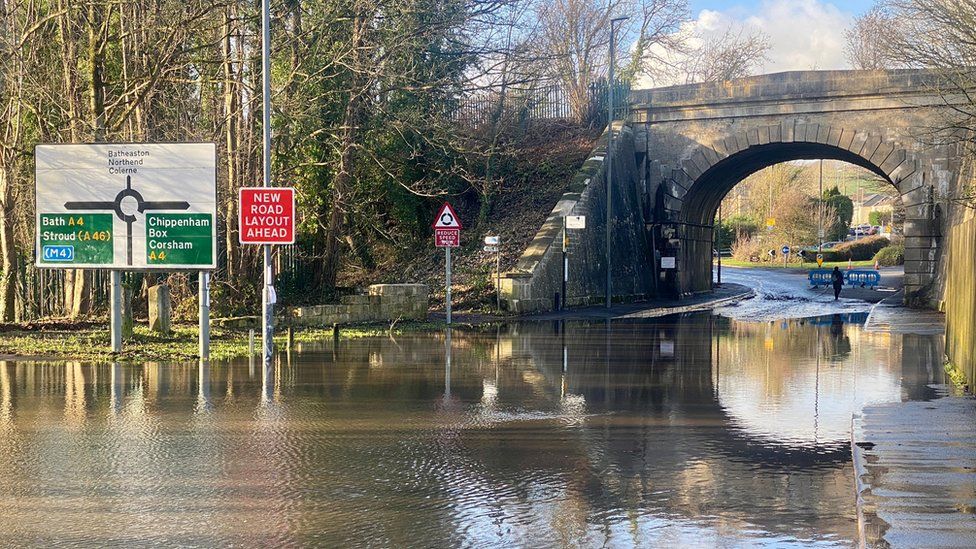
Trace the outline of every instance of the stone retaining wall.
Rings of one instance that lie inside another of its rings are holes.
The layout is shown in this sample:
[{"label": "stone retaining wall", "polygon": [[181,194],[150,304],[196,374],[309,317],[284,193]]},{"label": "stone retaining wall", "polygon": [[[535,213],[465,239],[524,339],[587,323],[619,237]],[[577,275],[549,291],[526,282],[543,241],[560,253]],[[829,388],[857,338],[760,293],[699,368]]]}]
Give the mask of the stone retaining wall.
[{"label": "stone retaining wall", "polygon": [[367,295],[356,295],[342,296],[340,304],[306,306],[289,308],[286,313],[291,325],[317,327],[343,324],[403,320],[423,321],[427,319],[429,288],[424,284],[379,284],[369,286]]},{"label": "stone retaining wall", "polygon": [[946,354],[950,363],[957,367],[965,374],[966,382],[972,390],[976,390],[976,277],[976,212],[958,205],[953,215],[955,223],[950,223],[947,237],[949,252],[945,267],[946,284],[945,297],[941,304],[946,314]]},{"label": "stone retaining wall", "polygon": [[[574,178],[565,192],[512,271],[502,274],[500,289],[503,309],[519,314],[554,310],[556,293],[562,293],[562,230],[564,216],[586,215],[586,229],[569,231],[569,279],[566,297],[559,297],[568,306],[573,307],[603,303],[605,299],[606,277],[606,208],[605,161],[607,136],[606,132]],[[638,150],[643,151],[642,145],[638,146],[634,129],[617,121],[613,161],[613,244],[611,250],[613,299],[620,302],[635,301],[653,296],[652,261],[647,241],[640,195],[644,176],[644,163],[638,160]]]}]

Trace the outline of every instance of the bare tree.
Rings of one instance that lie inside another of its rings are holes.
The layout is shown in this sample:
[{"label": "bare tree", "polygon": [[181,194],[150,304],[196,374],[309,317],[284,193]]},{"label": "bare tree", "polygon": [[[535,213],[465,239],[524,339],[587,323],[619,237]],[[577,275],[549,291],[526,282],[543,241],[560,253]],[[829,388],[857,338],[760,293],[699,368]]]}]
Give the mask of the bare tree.
[{"label": "bare tree", "polygon": [[890,42],[886,38],[891,32],[896,23],[888,9],[879,5],[860,16],[856,18],[852,27],[845,31],[845,53],[847,60],[854,69],[863,70],[872,70],[892,68],[897,65],[892,54]]},{"label": "bare tree", "polygon": [[898,60],[899,66],[932,69],[938,75],[930,83],[935,91],[941,94],[948,109],[943,109],[943,115],[933,118],[930,130],[931,138],[942,141],[960,142],[976,151],[976,38],[976,3],[953,0],[886,0],[880,5],[890,16],[892,24],[884,29],[883,39],[892,58]]},{"label": "bare tree", "polygon": [[735,30],[730,27],[720,36],[705,39],[700,47],[688,54],[681,68],[686,78],[686,83],[722,81],[749,76],[762,67],[770,47],[768,36],[760,32],[747,33],[744,29]]},{"label": "bare tree", "polygon": [[551,75],[567,90],[573,114],[578,122],[585,123],[589,115],[589,85],[607,73],[609,58],[610,21],[618,16],[631,16],[621,25],[617,43],[620,53],[621,77],[628,78],[648,67],[657,66],[657,61],[664,58],[661,52],[670,52],[681,46],[680,25],[689,18],[686,0],[556,0],[541,4],[539,15],[540,25],[539,47],[552,56]]}]

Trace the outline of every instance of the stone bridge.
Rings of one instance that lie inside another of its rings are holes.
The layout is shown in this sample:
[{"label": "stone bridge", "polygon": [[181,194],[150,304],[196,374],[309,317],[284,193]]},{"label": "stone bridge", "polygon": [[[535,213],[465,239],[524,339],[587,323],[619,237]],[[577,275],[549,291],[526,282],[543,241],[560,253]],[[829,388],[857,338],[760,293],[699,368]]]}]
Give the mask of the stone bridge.
[{"label": "stone bridge", "polygon": [[[938,92],[938,76],[927,71],[899,70],[891,71],[803,71],[758,76],[724,82],[632,91],[627,121],[615,123],[611,270],[614,300],[625,301],[661,295],[679,296],[708,291],[712,288],[713,221],[721,201],[742,179],[773,164],[800,159],[831,159],[845,161],[866,168],[893,185],[905,209],[906,303],[921,306],[938,306],[944,292],[945,266],[942,241],[947,227],[947,209],[962,186],[963,146],[933,132],[952,116],[952,98]],[[514,313],[553,309],[559,298],[571,306],[603,302],[606,274],[605,137],[575,178],[512,272],[504,274],[501,290],[504,302]],[[569,232],[568,283],[563,297],[562,218],[566,215],[586,215],[587,229]],[[674,268],[663,268],[661,258],[674,258]]]}]

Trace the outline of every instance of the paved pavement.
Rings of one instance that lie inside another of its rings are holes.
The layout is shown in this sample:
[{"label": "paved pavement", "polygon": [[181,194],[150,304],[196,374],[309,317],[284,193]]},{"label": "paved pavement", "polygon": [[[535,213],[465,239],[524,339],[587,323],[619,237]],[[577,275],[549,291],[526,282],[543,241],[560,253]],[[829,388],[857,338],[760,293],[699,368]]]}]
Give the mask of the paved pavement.
[{"label": "paved pavement", "polygon": [[[862,547],[976,547],[976,399],[970,396],[947,396],[938,400],[895,403],[867,407],[853,421],[852,446],[857,484],[858,522]],[[941,387],[946,394],[949,388]]]},{"label": "paved pavement", "polygon": [[865,330],[871,332],[881,332],[897,334],[938,335],[945,333],[945,315],[938,311],[914,309],[908,309],[901,305],[902,294],[899,292],[873,307],[865,325]]},{"label": "paved pavement", "polygon": [[[584,320],[596,321],[610,319],[651,318],[681,313],[707,310],[733,303],[754,296],[753,290],[741,285],[729,283],[708,294],[704,294],[683,299],[660,299],[638,303],[616,304],[609,308],[602,306],[575,308],[564,311],[543,313],[517,317],[519,321]],[[487,322],[510,320],[512,317],[501,317],[483,314],[456,313],[451,315],[454,322],[462,324],[479,324]],[[442,320],[445,316],[443,312],[430,314],[431,319]]]}]

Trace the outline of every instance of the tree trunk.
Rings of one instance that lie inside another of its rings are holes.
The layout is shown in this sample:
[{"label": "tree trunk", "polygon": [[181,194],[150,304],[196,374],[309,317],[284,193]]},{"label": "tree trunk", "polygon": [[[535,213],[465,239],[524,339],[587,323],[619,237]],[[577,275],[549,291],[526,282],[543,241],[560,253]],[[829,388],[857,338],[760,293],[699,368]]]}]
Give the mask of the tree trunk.
[{"label": "tree trunk", "polygon": [[232,6],[228,6],[224,12],[222,49],[223,61],[224,85],[223,91],[224,101],[225,134],[227,175],[227,187],[225,213],[225,243],[227,255],[227,278],[232,279],[237,273],[238,239],[234,232],[236,225],[237,190],[238,168],[237,162],[238,146],[238,119],[236,73],[234,69],[231,39],[233,31]]},{"label": "tree trunk", "polygon": [[364,44],[363,13],[357,13],[353,19],[350,64],[352,75],[349,98],[344,112],[340,148],[339,170],[333,182],[333,198],[328,218],[325,239],[325,249],[321,282],[326,287],[335,287],[339,269],[339,244],[343,229],[343,222],[345,215],[345,204],[352,185],[353,172],[355,165],[355,149],[357,145],[357,130],[361,117],[364,80],[361,53]]},{"label": "tree trunk", "polygon": [[12,181],[8,172],[8,167],[5,162],[0,168],[0,322],[12,322],[15,318],[15,297],[17,262],[14,238],[12,210]]},{"label": "tree trunk", "polygon": [[[77,44],[73,24],[76,14],[71,0],[59,0],[58,5],[59,9],[62,13],[58,20],[58,30],[64,53],[61,58],[66,100],[65,105],[68,122],[68,143],[79,143],[79,105],[77,75],[74,68],[77,58]],[[77,296],[86,296],[88,292],[85,283],[86,278],[85,271],[79,269],[66,269],[63,289],[64,293],[64,314],[73,317],[78,316],[84,308],[82,303],[78,303]]]}]

